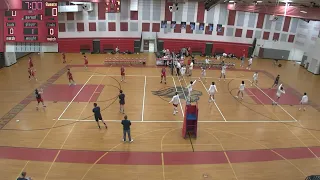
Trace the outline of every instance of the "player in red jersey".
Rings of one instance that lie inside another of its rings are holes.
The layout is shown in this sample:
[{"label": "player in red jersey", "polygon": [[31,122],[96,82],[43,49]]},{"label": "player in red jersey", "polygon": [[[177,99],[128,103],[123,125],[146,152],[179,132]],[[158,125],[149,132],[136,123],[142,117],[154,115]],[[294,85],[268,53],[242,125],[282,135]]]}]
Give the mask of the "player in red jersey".
[{"label": "player in red jersey", "polygon": [[29,62],[28,60],[29,68],[33,68],[34,65],[33,64],[32,58],[30,56],[29,58]]},{"label": "player in red jersey", "polygon": [[41,101],[42,104],[44,109],[46,107],[42,98],[41,94],[43,94],[43,90],[42,88],[40,92],[38,89],[35,89],[35,96],[38,104],[37,105],[36,109],[38,110],[38,108]]},{"label": "player in red jersey", "polygon": [[66,63],[66,58],[65,53],[62,53],[63,63]]},{"label": "player in red jersey", "polygon": [[126,82],[125,79],[125,70],[124,66],[121,66],[121,82]]},{"label": "player in red jersey", "polygon": [[69,68],[67,74],[69,81],[69,85],[76,85],[75,81],[73,79],[72,73],[71,73]]},{"label": "player in red jersey", "polygon": [[162,83],[163,79],[165,84],[166,84],[166,69],[164,66],[161,71],[161,79],[160,83]]},{"label": "player in red jersey", "polygon": [[31,79],[35,79],[37,82],[37,79],[35,75],[36,70],[34,70],[34,69],[29,67],[28,69],[29,77],[29,82]]},{"label": "player in red jersey", "polygon": [[88,59],[84,54],[84,66],[87,70],[88,64]]}]

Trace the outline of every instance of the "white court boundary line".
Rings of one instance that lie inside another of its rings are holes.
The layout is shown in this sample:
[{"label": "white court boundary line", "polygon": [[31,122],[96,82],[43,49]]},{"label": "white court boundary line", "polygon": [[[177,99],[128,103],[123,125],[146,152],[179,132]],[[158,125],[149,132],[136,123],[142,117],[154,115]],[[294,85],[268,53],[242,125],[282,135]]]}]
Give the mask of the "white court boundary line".
[{"label": "white court boundary line", "polygon": [[[223,114],[215,101],[212,102],[215,104],[215,105],[220,114],[224,120],[225,121],[227,121],[224,115]],[[205,86],[203,82],[202,81],[201,79],[200,81],[201,83],[208,95],[210,96],[210,95]]]},{"label": "white court boundary line", "polygon": [[[182,113],[183,119],[184,117],[184,113],[181,102],[180,97],[179,98],[179,102]],[[176,90],[176,92],[178,92],[177,89],[177,87],[173,76],[171,76]],[[184,91],[183,92],[184,96],[185,96]],[[187,97],[185,97],[185,98],[186,98]]]},{"label": "white court boundary line", "polygon": [[[119,77],[122,75],[108,75],[96,74],[92,76],[108,76],[113,77],[111,76]],[[145,77],[145,75],[126,75],[126,77]],[[230,79],[241,80],[247,80],[249,79],[237,78],[227,78],[225,79],[229,79],[232,80]],[[159,78],[159,76],[148,76],[146,77],[155,78]],[[220,78],[212,77],[207,77],[206,78],[214,79],[218,79]],[[169,77],[177,77],[175,76],[166,76]],[[199,77],[191,77],[194,78],[201,78]]]},{"label": "white court boundary line", "polygon": [[84,85],[83,83],[83,85],[77,93],[69,103],[60,115],[57,120],[61,120],[60,119],[67,110],[71,104],[72,104],[75,99],[80,93],[87,84],[91,79],[94,75],[91,75],[85,83]]},{"label": "white court boundary line", "polygon": [[142,111],[142,115],[141,120],[143,123],[144,119],[144,114],[145,104],[146,90],[146,86],[147,76],[145,76],[144,81],[144,92],[143,96]]},{"label": "white court boundary line", "polygon": [[[277,104],[277,106],[278,106],[287,114],[295,121],[298,122],[298,120],[293,117],[289,112],[284,109],[281,105]],[[260,88],[255,84],[253,85],[256,87],[264,94],[271,100],[272,100],[273,103],[275,101],[269,96]],[[248,79],[249,82],[252,83],[254,83],[252,81]]]},{"label": "white court boundary line", "polygon": [[[266,120],[260,121],[236,121],[232,120],[234,121],[199,121],[197,122],[204,123],[284,123],[297,122],[295,121],[290,120],[286,121],[264,121]],[[178,123],[182,123],[184,121],[175,121],[171,120],[165,121],[161,120],[157,121],[158,120],[142,121],[135,121],[131,120],[131,122],[138,123],[170,123],[174,122]],[[87,122],[93,122],[96,120],[87,120],[89,119],[84,120],[70,119],[60,119],[60,121],[70,121]],[[122,120],[105,120],[103,121],[112,122],[119,122]]]}]

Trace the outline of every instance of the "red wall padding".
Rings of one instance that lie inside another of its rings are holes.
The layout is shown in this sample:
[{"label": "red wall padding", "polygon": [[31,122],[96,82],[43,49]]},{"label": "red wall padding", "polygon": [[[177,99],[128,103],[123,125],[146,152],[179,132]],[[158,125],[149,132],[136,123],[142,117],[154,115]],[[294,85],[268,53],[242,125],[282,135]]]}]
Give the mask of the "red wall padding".
[{"label": "red wall padding", "polygon": [[[85,46],[90,47],[91,52],[93,49],[93,45],[92,41],[95,39],[99,39],[99,38],[62,38],[64,39],[59,39],[59,52],[74,53],[78,53],[80,52],[80,48],[81,46]],[[100,49],[102,52],[105,46],[106,47],[114,49],[118,46],[121,52],[122,51],[128,50],[132,52],[134,51],[134,40],[140,40],[137,38],[115,38],[101,39],[100,37]]]},{"label": "red wall padding", "polygon": [[233,53],[237,56],[242,56],[243,54],[247,54],[248,50],[251,45],[251,44],[232,43],[222,42],[203,41],[191,40],[171,39],[158,39],[164,41],[164,48],[167,49],[175,51],[179,51],[181,48],[186,47],[191,47],[192,51],[201,51],[203,54],[205,51],[205,44],[208,43],[213,43],[213,48],[212,53],[219,52]]},{"label": "red wall padding", "polygon": [[4,15],[4,11],[1,10],[0,13],[0,52],[4,52],[5,50],[4,34],[3,32],[4,30],[4,17],[5,19]]}]

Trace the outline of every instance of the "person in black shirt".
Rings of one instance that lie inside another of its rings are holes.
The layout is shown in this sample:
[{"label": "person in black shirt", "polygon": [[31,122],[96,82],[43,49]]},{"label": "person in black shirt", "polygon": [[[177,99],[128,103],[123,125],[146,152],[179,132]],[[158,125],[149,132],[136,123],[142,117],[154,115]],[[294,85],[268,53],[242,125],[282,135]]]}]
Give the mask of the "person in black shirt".
[{"label": "person in black shirt", "polygon": [[28,177],[26,177],[26,172],[22,172],[20,177],[17,178],[17,180],[32,180],[32,178]]},{"label": "person in black shirt", "polygon": [[100,111],[100,107],[96,105],[98,104],[96,103],[94,103],[94,107],[92,111],[93,111],[95,119],[98,125],[99,129],[101,129],[100,127],[99,120],[101,120],[105,126],[106,130],[107,129],[107,125],[106,124],[102,118],[101,112]]},{"label": "person in black shirt", "polygon": [[126,139],[126,134],[128,134],[129,142],[133,142],[133,139],[131,139],[131,135],[130,130],[131,123],[130,120],[127,119],[127,115],[124,116],[124,121],[123,119],[121,123],[123,126],[123,140],[125,143]]},{"label": "person in black shirt", "polygon": [[120,93],[118,97],[119,97],[120,110],[121,111],[119,112],[124,114],[124,110],[125,100],[125,93],[124,95],[122,90],[120,90]]},{"label": "person in black shirt", "polygon": [[280,77],[280,76],[279,74],[276,78],[272,87],[273,88],[277,86],[278,86]]}]

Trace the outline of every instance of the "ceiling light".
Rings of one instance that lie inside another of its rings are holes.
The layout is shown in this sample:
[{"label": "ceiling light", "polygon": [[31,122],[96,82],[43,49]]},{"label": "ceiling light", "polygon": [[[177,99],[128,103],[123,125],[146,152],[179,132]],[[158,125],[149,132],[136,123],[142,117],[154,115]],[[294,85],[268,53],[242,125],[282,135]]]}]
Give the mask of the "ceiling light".
[{"label": "ceiling light", "polygon": [[306,14],[308,12],[304,11],[299,11],[302,13]]},{"label": "ceiling light", "polygon": [[280,2],[288,3],[292,2],[292,0],[283,0]]},{"label": "ceiling light", "polygon": [[236,2],[232,0],[230,1],[229,2],[229,3],[233,3]]},{"label": "ceiling light", "polygon": [[257,3],[262,3],[264,1],[257,1]]}]

